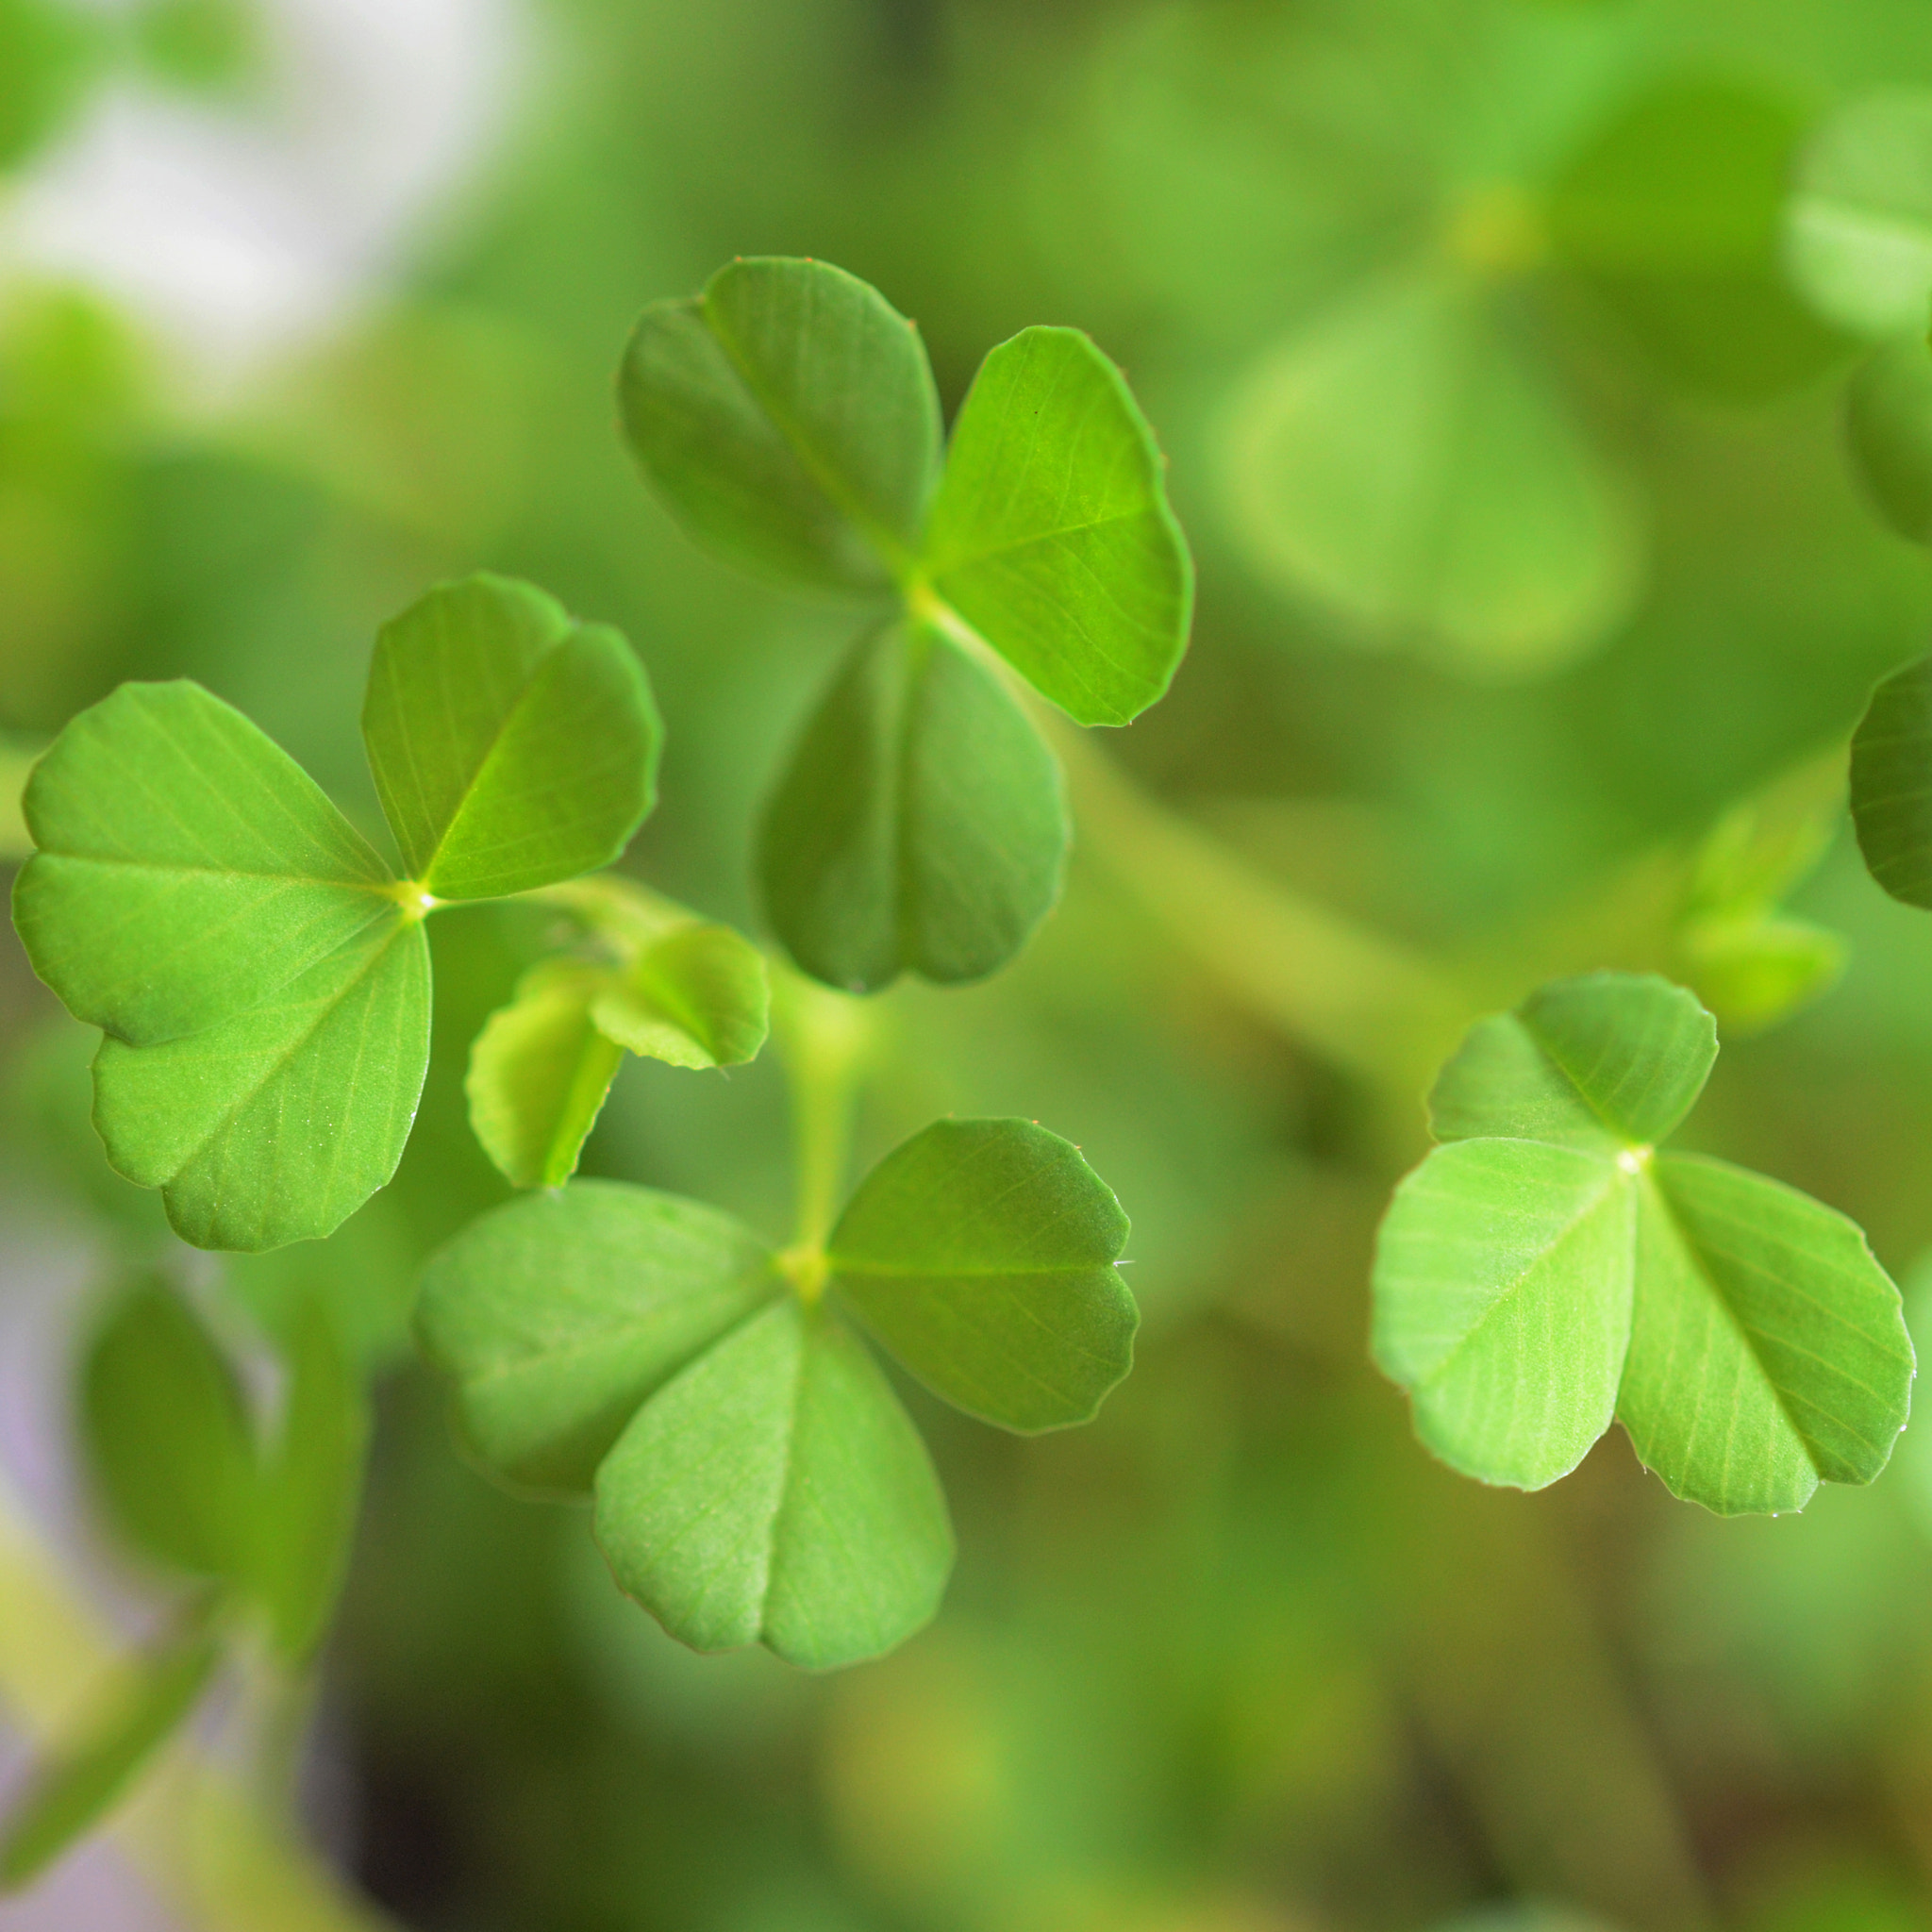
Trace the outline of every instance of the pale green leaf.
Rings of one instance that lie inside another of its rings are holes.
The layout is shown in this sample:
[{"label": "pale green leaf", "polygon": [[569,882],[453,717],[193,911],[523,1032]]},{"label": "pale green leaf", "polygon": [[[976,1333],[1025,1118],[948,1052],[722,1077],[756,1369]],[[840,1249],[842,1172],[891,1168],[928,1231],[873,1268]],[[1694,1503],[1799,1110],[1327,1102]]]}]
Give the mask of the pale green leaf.
[{"label": "pale green leaf", "polygon": [[1029,1433],[1087,1421],[1130,1368],[1138,1311],[1116,1265],[1129,1228],[1115,1198],[1073,1145],[1036,1124],[1015,1119],[938,1122],[885,1158],[858,1187],[827,1244],[833,1286],[903,1364],[946,1401],[999,1425]]},{"label": "pale green leaf", "polygon": [[1874,880],[1890,894],[1910,905],[1932,908],[1932,656],[1910,664],[1880,682],[1854,736],[1851,753],[1851,808],[1861,854]]},{"label": "pale green leaf", "polygon": [[359,1502],[370,1427],[368,1394],[333,1319],[320,1299],[311,1297],[295,1317],[284,1353],[287,1376],[278,1433],[263,1460],[249,1579],[267,1615],[273,1645],[285,1662],[299,1666],[312,1655],[327,1628],[342,1581]]},{"label": "pale green leaf", "polygon": [[939,403],[923,345],[914,327],[868,285],[824,262],[770,258],[738,260],[719,272],[697,299],[658,303],[640,318],[619,375],[619,396],[625,434],[646,474],[690,533],[741,562],[818,585],[852,590],[888,589],[915,554],[938,473],[941,432]]},{"label": "pale green leaf", "polygon": [[1586,441],[1542,371],[1502,329],[1479,289],[1433,271],[1378,284],[1344,302],[1284,342],[1241,384],[1225,410],[1224,475],[1231,528],[1256,573],[1294,597],[1331,606],[1374,642],[1410,645],[1459,671],[1492,678],[1542,675],[1600,645],[1629,612],[1643,574],[1642,543],[1625,490]]},{"label": "pale green leaf", "polygon": [[0,1834],[0,1892],[25,1888],[82,1837],[105,1820],[152,1757],[190,1715],[213,1674],[222,1652],[196,1617],[185,1630],[148,1656],[122,1668],[92,1702],[71,1735],[58,1739],[29,1774],[26,1785]]},{"label": "pale green leaf", "polygon": [[381,628],[372,663],[362,725],[379,795],[412,880],[437,898],[460,900],[505,895],[574,877],[615,859],[652,805],[661,728],[642,669],[622,636],[606,626],[578,625],[546,593],[517,580],[481,575],[438,588]]},{"label": "pale green leaf", "polygon": [[1634,1322],[1617,1410],[1641,1457],[1674,1493],[1724,1514],[1801,1509],[1821,1480],[1864,1484],[1879,1474],[1907,1418],[1914,1364],[1897,1291],[1852,1222],[1794,1190],[1720,1161],[1674,1155],[1660,1158],[1641,1196]]},{"label": "pale green leaf", "polygon": [[609,967],[567,958],[544,961],[522,977],[511,1003],[493,1013],[472,1045],[466,1086],[472,1128],[490,1158],[516,1187],[560,1186],[573,1174],[623,1058],[623,1046],[604,1033],[591,1016],[594,1004],[610,989],[616,975]]},{"label": "pale green leaf", "polygon": [[428,1059],[429,955],[422,926],[389,901],[386,921],[347,942],[247,1012],[188,1037],[140,1049],[106,1039],[95,1058],[95,1122],[115,1169],[137,1185],[161,1188],[170,1222],[182,1238],[199,1246],[255,1251],[328,1235],[392,1175],[412,1124]]},{"label": "pale green leaf", "polygon": [[595,1534],[621,1587],[653,1612],[675,1637],[703,1651],[762,1642],[787,1660],[814,1670],[851,1663],[888,1651],[935,1614],[952,1561],[953,1542],[944,1502],[923,1443],[871,1355],[831,1311],[787,1297],[735,1331],[648,1400],[597,1473]]},{"label": "pale green leaf", "polygon": [[1846,434],[1854,467],[1874,507],[1897,534],[1920,544],[1932,544],[1932,348],[1921,331],[1874,353],[1847,388]]},{"label": "pale green leaf", "polygon": [[1162,458],[1121,373],[1083,333],[1068,328],[1031,327],[989,353],[955,424],[922,564],[932,590],[1046,697],[1084,724],[1124,725],[1164,693],[1187,647],[1191,611],[1193,571],[1185,540],[1166,503]]},{"label": "pale green leaf", "polygon": [[71,722],[33,771],[24,808],[39,851],[16,879],[13,915],[35,969],[77,1017],[134,1044],[178,1039],[246,1011],[346,944],[391,924],[397,910],[387,867],[306,774],[247,719],[192,682],[126,684]]},{"label": "pale green leaf", "polygon": [[248,1415],[233,1368],[178,1293],[157,1279],[141,1282],[118,1300],[84,1360],[79,1387],[79,1431],[94,1488],[111,1524],[141,1554],[178,1571],[231,1580],[245,1570],[257,1507],[255,1447]]},{"label": "pale green leaf", "polygon": [[1911,332],[1922,339],[1932,323],[1932,92],[1899,89],[1855,100],[1825,123],[1804,150],[1788,215],[1786,255],[1795,281],[1822,314],[1851,332],[1877,339]]},{"label": "pale green leaf", "polygon": [[758,860],[768,916],[794,960],[812,976],[847,991],[874,991],[908,970],[942,984],[983,978],[1013,957],[1058,897],[1069,834],[1061,776],[1052,754],[991,674],[941,634],[923,625],[889,625],[856,648],[810,722],[765,813]]},{"label": "pale green leaf", "polygon": [[756,1058],[769,1031],[769,986],[764,961],[758,950],[730,927],[692,923],[675,927],[642,948],[632,964],[610,980],[593,1000],[592,1013],[599,1029],[629,1051],[680,1067],[698,1070],[741,1064]]},{"label": "pale green leaf", "polygon": [[1718,1052],[1714,1022],[1690,994],[1654,975],[1598,973],[1554,982],[1533,992],[1515,1011],[1479,1021],[1440,1076],[1430,1101],[1432,1130],[1441,1141],[1497,1135],[1602,1150],[1648,1145],[1668,1137],[1688,1112],[1704,1086]]},{"label": "pale green leaf", "polygon": [[1437,1149],[1399,1188],[1379,1234],[1374,1271],[1374,1354],[1382,1370],[1410,1392],[1418,1435],[1447,1464],[1484,1481],[1526,1489],[1541,1488],[1574,1469],[1610,1423],[1631,1326],[1634,1202],[1629,1177],[1613,1160],[1573,1147],[1506,1139],[1458,1141]]},{"label": "pale green leaf", "polygon": [[455,1380],[461,1432],[483,1465],[506,1480],[545,1490],[582,1491],[645,1396],[692,1357],[781,1289],[770,1250],[728,1217],[691,1202],[623,1184],[586,1181],[558,1192],[528,1195],[488,1213],[440,1251],[425,1272],[417,1315],[418,1340],[430,1361]]},{"label": "pale green leaf", "polygon": [[1733,921],[1713,918],[1693,922],[1680,934],[1678,950],[1684,974],[1698,999],[1713,1012],[1729,1034],[1755,1032],[1783,1022],[1827,992],[1842,975],[1849,949],[1840,935],[1805,920],[1760,915]]}]

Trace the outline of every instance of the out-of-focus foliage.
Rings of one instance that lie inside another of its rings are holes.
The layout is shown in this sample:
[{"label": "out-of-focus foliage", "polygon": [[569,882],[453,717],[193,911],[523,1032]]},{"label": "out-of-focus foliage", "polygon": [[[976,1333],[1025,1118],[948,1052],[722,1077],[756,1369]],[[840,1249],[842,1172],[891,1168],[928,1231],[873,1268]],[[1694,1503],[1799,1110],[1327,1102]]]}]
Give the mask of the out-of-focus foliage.
[{"label": "out-of-focus foliage", "polygon": [[[1849,307],[1876,256],[1800,268],[1803,192],[1838,136],[1932,81],[1923,0],[1108,0],[1034,8],[1008,0],[547,0],[512,146],[362,314],[211,416],[125,315],[7,270],[0,309],[0,726],[28,754],[122,677],[195,677],[258,722],[374,837],[381,825],[353,724],[376,626],[432,584],[480,567],[527,576],[635,641],[667,719],[661,799],[633,863],[704,918],[756,927],[752,831],[782,756],[858,627],[713,562],[654,505],[614,434],[610,381],[637,315],[741,254],[840,260],[917,320],[950,418],[988,345],[1041,322],[1087,330],[1128,374],[1201,566],[1193,648],[1169,696],[1105,746],[1102,783],[1069,751],[1074,848],[1063,903],[1008,973],[964,991],[905,984],[874,1003],[860,1163],[945,1113],[1040,1117],[1073,1138],[1132,1209],[1138,1365],[1089,1431],[1020,1442],[904,1391],[948,1492],[963,1559],[935,1624],[893,1657],[832,1680],[681,1651],[620,1597],[575,1516],[503,1498],[451,1451],[440,1395],[406,1351],[408,1303],[425,1254],[509,1192],[467,1125],[468,1044],[542,954],[581,938],[562,909],[484,906],[438,915],[431,1073],[397,1180],[326,1241],[209,1265],[210,1303],[284,1341],[321,1287],[358,1357],[386,1366],[370,1503],[329,1666],[325,1741],[364,1880],[408,1924],[724,1932],[1408,1932],[1532,1899],[1557,1924],[1796,1932],[1932,1924],[1932,1478],[1916,1426],[1869,1490],[1823,1489],[1801,1516],[1723,1523],[1671,1500],[1614,1429],[1570,1480],[1535,1498],[1486,1491],[1434,1466],[1366,1356],[1370,1237],[1395,1176],[1422,1156],[1425,1084],[1466,1024],[1554,976],[1607,966],[1668,973],[1717,1013],[1725,1047],[1681,1144],[1782,1178],[1859,1221],[1900,1280],[1932,1243],[1932,935],[1869,880],[1842,821],[1843,747],[1874,681],[1924,653],[1932,613],[1925,558],[1874,516],[1842,447],[1846,379],[1873,339]],[[16,956],[3,978],[10,1252],[54,1223],[101,1254],[179,1259],[154,1202],[108,1170],[87,1120],[90,1036],[57,1013]],[[705,1075],[629,1058],[584,1149],[584,1172],[712,1200],[770,1242],[789,1224],[788,1128],[774,1067]],[[1389,369],[1304,395],[1279,375],[1357,316],[1427,295],[1433,321]],[[0,56],[6,98],[87,108]]]}]

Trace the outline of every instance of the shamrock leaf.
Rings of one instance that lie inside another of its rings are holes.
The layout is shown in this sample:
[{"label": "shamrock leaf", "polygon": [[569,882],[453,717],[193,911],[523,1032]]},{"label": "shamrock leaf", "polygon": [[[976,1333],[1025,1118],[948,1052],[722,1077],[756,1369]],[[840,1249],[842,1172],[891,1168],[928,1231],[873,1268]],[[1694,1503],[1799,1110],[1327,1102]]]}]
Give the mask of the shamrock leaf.
[{"label": "shamrock leaf", "polygon": [[1851,1221],[1791,1189],[1716,1160],[1653,1152],[1689,1111],[1716,1057],[1715,1027],[1690,995],[1656,978],[1601,973],[1547,986],[1512,1013],[1480,1021],[1441,1074],[1430,1106],[1440,1146],[1399,1188],[1379,1234],[1374,1276],[1376,1361],[1409,1392],[1422,1439],[1450,1465],[1487,1481],[1537,1489],[1572,1470],[1615,1417],[1672,1492],[1725,1514],[1801,1508],[1820,1481],[1867,1483],[1883,1466],[1906,1418],[1914,1364],[1895,1290]]},{"label": "shamrock leaf", "polygon": [[876,991],[908,969],[941,984],[985,977],[1016,953],[1059,896],[1069,834],[1061,774],[1052,754],[994,676],[951,641],[928,625],[891,624],[859,644],[836,677],[764,813],[758,864],[768,916],[794,960],[816,978],[854,991]]},{"label": "shamrock leaf", "polygon": [[431,1260],[418,1309],[425,1354],[454,1380],[460,1430],[485,1467],[512,1485],[595,1492],[595,1535],[620,1583],[683,1641],[702,1649],[760,1641],[795,1663],[821,1669],[874,1655],[905,1638],[935,1610],[953,1555],[943,1501],[919,1437],[844,1312],[849,1308],[914,1374],[957,1405],[1017,1430],[1084,1421],[1128,1368],[1135,1310],[1114,1266],[1127,1227],[1111,1194],[1068,1143],[1026,1122],[941,1122],[890,1155],[857,1191],[824,1253],[776,1255],[725,1215],[628,1184],[587,1182],[517,1200],[484,1217]]},{"label": "shamrock leaf", "polygon": [[71,722],[33,770],[24,807],[38,849],[15,882],[15,918],[36,969],[75,1014],[108,1034],[95,1060],[95,1121],[114,1167],[139,1185],[159,1188],[175,1229],[194,1244],[254,1252],[327,1235],[391,1176],[412,1124],[428,1060],[430,961],[422,919],[441,901],[547,887],[615,856],[650,806],[659,727],[644,675],[616,632],[576,625],[542,592],[508,579],[480,576],[435,590],[382,630],[372,667],[364,736],[378,791],[412,878],[399,879],[291,759],[241,715],[193,684],[127,685]]},{"label": "shamrock leaf", "polygon": [[473,1045],[467,1085],[473,1128],[491,1159],[517,1186],[558,1186],[573,1173],[625,1050],[693,1071],[740,1064],[756,1057],[769,1029],[769,991],[763,958],[729,927],[708,923],[628,881],[608,877],[584,883],[563,900],[601,942],[608,958],[565,958],[542,962],[524,976],[510,1004],[493,1014]]},{"label": "shamrock leaf", "polygon": [[1851,809],[1861,852],[1871,875],[1887,892],[1907,904],[1932,909],[1932,657],[1911,663],[1878,684],[1853,739],[1851,754]]}]

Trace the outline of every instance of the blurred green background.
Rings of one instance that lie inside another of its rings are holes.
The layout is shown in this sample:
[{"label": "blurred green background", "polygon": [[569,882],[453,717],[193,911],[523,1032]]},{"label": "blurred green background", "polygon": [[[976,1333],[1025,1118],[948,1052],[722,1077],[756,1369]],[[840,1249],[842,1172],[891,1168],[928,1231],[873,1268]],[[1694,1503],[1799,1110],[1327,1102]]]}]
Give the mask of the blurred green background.
[{"label": "blurred green background", "polygon": [[[309,1779],[316,1831],[402,1924],[483,1932],[1365,1932],[1443,1924],[1882,1932],[1932,1926],[1932,1453],[1914,1430],[1874,1490],[1824,1491],[1801,1519],[1721,1523],[1670,1500],[1613,1431],[1574,1477],[1536,1497],[1483,1491],[1432,1465],[1365,1357],[1367,1256],[1389,1185],[1424,1147],[1422,1092],[1459,1023],[1564,969],[1629,964],[1689,977],[1724,1018],[1726,1048],[1690,1137],[1853,1213],[1907,1289],[1932,1241],[1932,923],[1881,897],[1840,825],[1841,747],[1874,676],[1926,647],[1932,572],[1862,501],[1841,446],[1843,387],[1873,341],[1924,322],[1932,268],[1889,308],[1835,258],[1804,186],[1878,111],[1926,125],[1932,26],[1924,0],[579,0],[413,6],[425,35],[495,51],[499,104],[434,192],[258,341],[212,340],[72,249],[90,128],[135,98],[161,127],[297,130],[318,234],[358,196],[385,209],[378,155],[328,118],[314,7],[183,0],[108,11],[0,0],[0,721],[19,759],[122,677],[194,676],[242,708],[373,824],[355,718],[375,625],[433,581],[480,566],[526,575],[637,642],[668,718],[663,800],[625,864],[694,907],[758,930],[745,852],[774,761],[860,616],[768,592],[694,552],[636,481],[614,433],[610,376],[634,313],[741,253],[819,255],[867,277],[923,327],[950,408],[987,346],[1030,322],[1084,326],[1124,367],[1159,433],[1201,575],[1192,655],[1160,708],[1077,757],[1078,852],[1065,905],[1016,968],[981,989],[887,994],[861,1158],[943,1112],[1025,1114],[1077,1141],[1132,1214],[1140,1365],[1091,1428],[1031,1442],[999,1437],[912,1394],[955,1504],[962,1558],[941,1621],[885,1662],[814,1680],[762,1656],[690,1657],[614,1592],[577,1514],[508,1500],[461,1464],[403,1326],[414,1267],[501,1191],[461,1113],[466,1043],[546,937],[526,908],[452,912],[435,925],[438,1057],[399,1179],[331,1241],[199,1273],[242,1333],[324,1279],[383,1371],[377,1457]],[[9,938],[0,953],[8,1292],[60,1303],[32,1373],[58,1380],[115,1269],[168,1244],[156,1203],[110,1175],[87,1125],[89,1034],[63,1018]],[[782,1237],[790,1190],[782,1089],[766,1061],[724,1079],[627,1060],[586,1168],[696,1193]],[[58,1402],[0,1432],[25,1513],[110,1599],[141,1598],[59,1480]],[[433,133],[435,80],[387,75],[391,146]],[[172,265],[216,310],[247,278],[214,249]],[[1895,177],[1932,234],[1932,141]],[[31,1669],[9,1603],[0,1563],[0,1656]],[[231,173],[295,164],[236,138]],[[165,203],[172,149],[134,159]]]}]

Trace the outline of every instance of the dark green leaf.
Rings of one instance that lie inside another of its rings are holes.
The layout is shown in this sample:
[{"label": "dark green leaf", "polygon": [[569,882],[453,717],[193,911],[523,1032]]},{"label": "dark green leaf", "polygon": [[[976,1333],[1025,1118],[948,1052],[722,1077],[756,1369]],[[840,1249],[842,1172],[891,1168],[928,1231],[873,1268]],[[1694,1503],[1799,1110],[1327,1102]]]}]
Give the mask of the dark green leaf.
[{"label": "dark green leaf", "polygon": [[855,991],[874,991],[908,969],[941,984],[974,979],[995,971],[1015,954],[1058,897],[1069,834],[1061,778],[1052,755],[991,672],[929,627],[890,625],[858,646],[810,723],[764,816],[758,871],[772,924],[800,966],[824,982]]},{"label": "dark green leaf", "polygon": [[24,1888],[107,1816],[157,1751],[189,1716],[208,1682],[222,1653],[197,1621],[182,1635],[129,1667],[101,1694],[72,1736],[58,1742],[29,1774],[27,1785],[0,1836],[0,1892]]},{"label": "dark green leaf", "polygon": [[473,1044],[466,1085],[472,1126],[491,1161],[518,1187],[560,1186],[574,1172],[622,1059],[624,1047],[602,1031],[592,1018],[592,1006],[613,986],[613,969],[572,958],[542,962],[523,977],[512,1003],[495,1012]]},{"label": "dark green leaf", "polygon": [[347,942],[249,1011],[194,1035],[142,1049],[105,1040],[95,1059],[95,1122],[115,1169],[140,1186],[161,1188],[170,1221],[183,1239],[200,1246],[256,1251],[330,1233],[392,1175],[413,1122],[428,1059],[429,961],[423,927],[391,902],[385,922]]},{"label": "dark green leaf", "polygon": [[1073,1145],[1034,1124],[1014,1120],[938,1122],[885,1158],[855,1192],[828,1244],[833,1285],[908,1369],[955,1406],[1003,1426],[1028,1433],[1085,1422],[1130,1368],[1138,1311],[1115,1264],[1129,1225],[1114,1196]]},{"label": "dark green leaf", "polygon": [[1499,1136],[1598,1149],[1647,1145],[1666,1138],[1681,1122],[1701,1091],[1718,1052],[1714,1022],[1690,994],[1653,975],[1599,973],[1555,982],[1531,994],[1516,1011],[1479,1021],[1440,1076],[1430,1100],[1432,1129],[1441,1141]]},{"label": "dark green leaf", "polygon": [[1874,354],[1853,380],[1847,391],[1846,434],[1855,468],[1873,504],[1896,534],[1922,544],[1932,543],[1932,348],[1919,332]]},{"label": "dark green leaf", "polygon": [[1032,327],[988,354],[956,423],[922,562],[932,590],[1045,696],[1082,724],[1124,725],[1164,693],[1187,647],[1193,577],[1186,541],[1166,503],[1160,452],[1119,370],[1076,329]]},{"label": "dark green leaf", "polygon": [[1854,736],[1851,753],[1851,808],[1860,849],[1873,877],[1887,892],[1907,904],[1932,908],[1932,656],[1907,666],[1879,684]]},{"label": "dark green leaf", "polygon": [[655,1613],[675,1637],[706,1651],[762,1641],[782,1657],[807,1668],[832,1668],[883,1653],[920,1627],[937,1610],[954,1553],[945,1505],[923,1442],[864,1345],[824,1305],[809,1310],[789,1295],[732,1333],[648,1400],[597,1473],[595,1535],[622,1588]]},{"label": "dark green leaf", "polygon": [[625,435],[649,477],[691,533],[739,561],[818,585],[866,591],[889,587],[912,562],[938,473],[941,425],[937,394],[918,332],[866,284],[827,263],[757,258],[725,266],[696,299],[661,303],[644,311],[631,339],[618,383]]},{"label": "dark green leaf", "polygon": [[267,1614],[273,1644],[285,1662],[298,1667],[312,1654],[326,1631],[345,1569],[359,1502],[370,1423],[366,1391],[329,1313],[319,1299],[310,1298],[294,1320],[285,1354],[287,1383],[278,1435],[263,1465],[250,1578]]},{"label": "dark green leaf", "polygon": [[756,1058],[768,1033],[770,994],[764,961],[756,948],[728,926],[694,924],[676,926],[643,948],[629,967],[617,974],[594,1001],[593,1015],[603,1032],[631,1052],[693,1070],[742,1064]]},{"label": "dark green leaf", "polygon": [[387,867],[302,770],[249,721],[193,683],[127,684],[71,722],[33,772],[24,805],[39,851],[15,882],[14,917],[36,970],[76,1016],[134,1045],[176,1039],[246,1011],[351,942],[393,926],[399,909]]},{"label": "dark green leaf", "polygon": [[144,1556],[189,1574],[233,1580],[245,1570],[258,1504],[254,1440],[240,1387],[226,1359],[178,1294],[158,1281],[145,1281],[119,1300],[83,1363],[79,1405],[82,1440],[96,1490],[114,1527]]},{"label": "dark green leaf", "polygon": [[642,670],[623,637],[608,627],[578,625],[552,598],[522,581],[482,575],[438,588],[382,628],[372,663],[363,718],[364,739],[378,791],[413,882],[439,899],[474,899],[521,892],[591,871],[616,858],[651,807],[661,728]]},{"label": "dark green leaf", "polygon": [[440,1251],[425,1273],[417,1316],[418,1338],[430,1361],[456,1380],[462,1432],[483,1464],[508,1481],[547,1490],[582,1491],[643,1399],[686,1362],[781,1289],[770,1250],[729,1218],[693,1203],[637,1187],[591,1181],[516,1200],[486,1215]]}]

